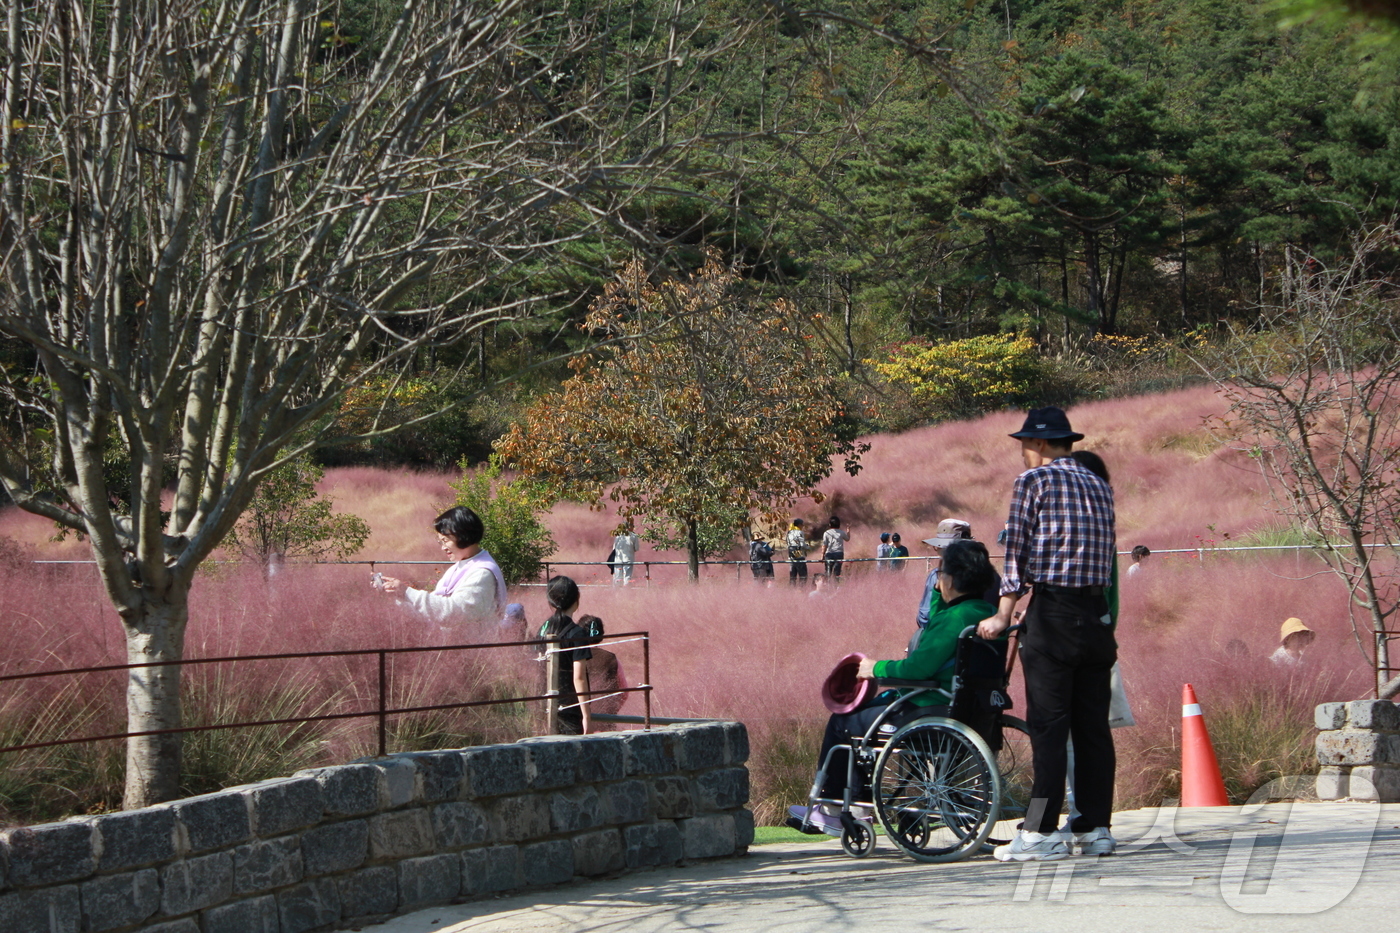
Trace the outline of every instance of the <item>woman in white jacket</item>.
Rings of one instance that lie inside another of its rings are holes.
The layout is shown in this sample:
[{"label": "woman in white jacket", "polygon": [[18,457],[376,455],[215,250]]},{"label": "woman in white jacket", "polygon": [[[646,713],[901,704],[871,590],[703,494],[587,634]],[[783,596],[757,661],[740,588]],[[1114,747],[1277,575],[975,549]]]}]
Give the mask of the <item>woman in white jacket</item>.
[{"label": "woman in white jacket", "polygon": [[401,594],[404,601],[433,622],[445,626],[469,623],[498,621],[506,603],[506,587],[501,570],[489,553],[480,547],[485,525],[472,509],[458,506],[448,510],[437,517],[434,524],[442,550],[453,562],[432,591],[403,586],[402,580],[389,577],[383,579],[383,591],[393,594]]}]

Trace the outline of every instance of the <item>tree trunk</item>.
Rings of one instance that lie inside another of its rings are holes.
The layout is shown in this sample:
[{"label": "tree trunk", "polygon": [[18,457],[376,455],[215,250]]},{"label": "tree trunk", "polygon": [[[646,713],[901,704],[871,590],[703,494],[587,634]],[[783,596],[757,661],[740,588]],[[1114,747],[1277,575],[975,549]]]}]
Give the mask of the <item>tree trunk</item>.
[{"label": "tree trunk", "polygon": [[699,578],[699,557],[698,522],[692,519],[686,522],[686,529],[688,560],[688,579],[692,582],[697,582]]},{"label": "tree trunk", "polygon": [[1085,232],[1083,238],[1088,305],[1089,314],[1098,320],[1097,329],[1102,334],[1107,323],[1104,317],[1106,310],[1104,305],[1102,276],[1099,261],[1098,241],[1096,235]]},{"label": "tree trunk", "polygon": [[[126,775],[123,808],[132,809],[178,798],[179,794],[182,733],[133,737],[127,740]],[[148,597],[142,604],[139,618],[126,621],[127,659],[130,664],[182,660],[183,642],[188,615],[188,589],[161,599]],[[127,680],[128,732],[140,732],[178,728],[183,725],[180,695],[181,666],[177,665],[133,669]]]}]

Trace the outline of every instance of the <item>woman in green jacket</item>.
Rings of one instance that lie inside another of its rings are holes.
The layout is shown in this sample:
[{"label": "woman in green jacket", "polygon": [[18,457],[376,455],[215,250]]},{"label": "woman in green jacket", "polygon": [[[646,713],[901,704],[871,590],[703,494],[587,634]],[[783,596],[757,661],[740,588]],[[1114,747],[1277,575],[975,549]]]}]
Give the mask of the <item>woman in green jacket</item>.
[{"label": "woman in green jacket", "polygon": [[[929,621],[909,655],[901,660],[862,660],[857,677],[861,679],[898,679],[934,681],[945,690],[951,689],[957,640],[963,629],[975,625],[996,609],[980,597],[993,583],[996,577],[985,544],[963,539],[949,544],[943,551],[937,591],[929,611]],[[818,760],[818,767],[832,748],[862,736],[900,693],[896,690],[883,692],[857,711],[830,716]],[[936,691],[926,691],[912,697],[881,724],[881,730],[891,732],[913,719],[931,715],[946,715],[947,695]],[[839,800],[845,794],[847,769],[843,755],[835,755],[829,764],[820,797]],[[842,830],[834,809],[829,814],[819,809],[808,817],[809,824],[837,836]],[[800,823],[807,810],[801,806],[790,808],[795,822]],[[868,802],[869,790],[863,787],[856,798]]]}]

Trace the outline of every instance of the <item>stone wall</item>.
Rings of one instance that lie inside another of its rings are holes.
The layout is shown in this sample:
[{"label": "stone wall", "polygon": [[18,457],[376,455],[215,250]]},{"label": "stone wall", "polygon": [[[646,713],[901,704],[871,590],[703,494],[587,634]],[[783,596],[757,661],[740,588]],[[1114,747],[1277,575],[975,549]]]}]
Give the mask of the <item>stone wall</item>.
[{"label": "stone wall", "polygon": [[754,822],[748,809],[747,733],[740,723],[699,723],[584,737],[544,737],[503,745],[397,755],[326,768],[143,809],[0,832],[0,931],[7,933],[67,933],[138,930],[159,933],[290,933],[361,925],[399,912],[499,892],[564,882],[570,879],[744,853],[752,840]]},{"label": "stone wall", "polygon": [[1322,704],[1316,708],[1316,725],[1320,732],[1316,741],[1316,751],[1320,769],[1317,784],[1317,795],[1323,799],[1350,799],[1400,802],[1400,707],[1387,699]]}]

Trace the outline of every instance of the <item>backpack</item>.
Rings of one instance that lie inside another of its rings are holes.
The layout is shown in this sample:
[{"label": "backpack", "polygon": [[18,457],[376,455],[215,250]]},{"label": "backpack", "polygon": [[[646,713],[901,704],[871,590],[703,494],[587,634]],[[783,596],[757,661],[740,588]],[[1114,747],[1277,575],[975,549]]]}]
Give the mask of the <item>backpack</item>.
[{"label": "backpack", "polygon": [[[597,645],[605,635],[604,623],[598,617],[590,615],[582,615],[573,624],[583,631],[584,636],[579,645]],[[538,636],[541,639],[551,638],[549,619],[541,625]]]}]

